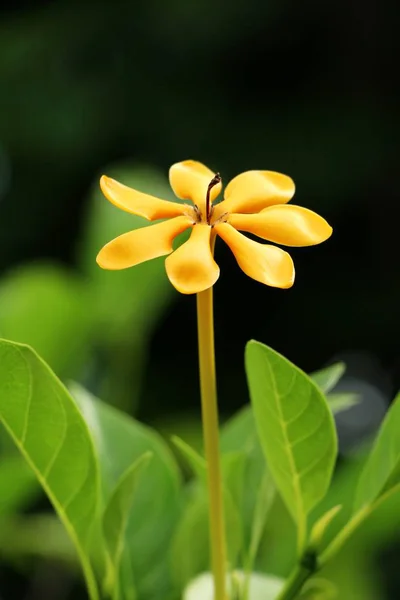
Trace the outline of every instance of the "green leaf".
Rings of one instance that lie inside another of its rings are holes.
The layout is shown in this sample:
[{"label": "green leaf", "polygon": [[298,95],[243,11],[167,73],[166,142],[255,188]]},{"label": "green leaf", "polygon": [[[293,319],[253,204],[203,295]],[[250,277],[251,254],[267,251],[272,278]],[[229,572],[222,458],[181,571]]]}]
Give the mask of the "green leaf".
[{"label": "green leaf", "polygon": [[82,362],[87,355],[92,328],[92,312],[89,308],[89,298],[85,283],[63,268],[48,264],[31,264],[12,271],[0,282],[0,336],[18,342],[28,344],[35,349],[59,376],[70,376],[81,372]]},{"label": "green leaf", "polygon": [[243,451],[236,451],[223,454],[221,458],[221,467],[224,490],[231,495],[232,500],[237,508],[240,510],[243,501],[245,472],[247,461],[247,454]]},{"label": "green leaf", "polygon": [[298,598],[298,600],[333,600],[338,597],[337,591],[335,586],[328,580],[320,578],[314,578],[308,581],[307,581],[303,588],[302,592]]},{"label": "green leaf", "polygon": [[251,567],[254,563],[262,537],[270,510],[275,496],[275,487],[271,483],[271,478],[270,474],[266,469],[257,492],[253,518],[250,543],[248,557]]},{"label": "green leaf", "polygon": [[266,346],[252,340],[246,346],[246,368],[251,398],[259,435],[266,459],[277,486],[286,504],[298,527],[298,550],[301,551],[305,543],[308,514],[324,496],[330,484],[337,452],[337,439],[332,414],[321,391],[308,376],[282,356]]},{"label": "green leaf", "polygon": [[359,398],[358,394],[346,392],[329,393],[337,384],[343,376],[347,366],[342,362],[338,362],[326,368],[313,373],[310,376],[311,378],[325,394],[330,408],[334,415],[350,408],[359,402]]},{"label": "green leaf", "polygon": [[344,362],[339,362],[325,368],[315,372],[310,375],[311,378],[322,391],[326,394],[332,390],[343,376],[346,370],[346,366]]},{"label": "green leaf", "polygon": [[102,521],[104,536],[107,545],[108,553],[112,566],[108,581],[109,588],[112,596],[115,600],[119,600],[120,596],[120,571],[121,561],[126,542],[126,530],[138,482],[139,476],[144,467],[146,467],[152,455],[149,451],[143,455],[130,466],[123,474],[117,484],[109,500],[105,509]]},{"label": "green leaf", "polygon": [[398,503],[400,488],[400,483],[389,488],[376,499],[369,504],[365,504],[353,514],[353,516],[340,531],[324,551],[319,557],[320,566],[323,566],[333,558],[347,541],[362,524],[372,516],[376,516],[377,513],[384,508],[390,507],[394,499],[396,502],[396,515],[398,518]]},{"label": "green leaf", "polygon": [[172,436],[171,440],[177,448],[190,467],[190,468],[194,475],[196,475],[198,479],[204,483],[206,483],[207,471],[207,464],[204,458],[191,446],[178,436]]},{"label": "green leaf", "polygon": [[[209,566],[209,522],[207,493],[207,464],[204,458],[188,444],[178,437],[174,436],[172,440],[189,464],[199,483],[194,489],[176,533],[173,545],[172,562],[175,580],[180,587],[198,573]],[[231,563],[235,562],[242,545],[242,529],[238,507],[238,500],[241,495],[241,480],[236,477],[238,472],[243,473],[245,454],[241,452],[229,452],[221,456],[221,466],[223,482],[223,495],[228,555]],[[196,540],[195,548],[189,542],[194,536]]]},{"label": "green leaf", "polygon": [[34,474],[25,461],[18,455],[14,456],[2,456],[0,464],[0,516],[7,514],[14,513],[25,506],[37,495],[39,488]]},{"label": "green leaf", "polygon": [[[255,573],[253,573],[250,578],[249,593],[248,600],[275,600],[283,587],[284,581],[278,577]],[[213,579],[211,573],[203,573],[190,582],[184,592],[183,600],[214,600],[213,587]],[[241,600],[245,578],[245,574],[241,571],[235,571],[228,580],[228,589],[231,594],[231,600]]]},{"label": "green leaf", "polygon": [[167,595],[165,588],[171,585],[168,564],[166,557],[172,536],[181,508],[180,483],[180,475],[172,454],[166,444],[156,432],[136,421],[122,412],[100,401],[77,384],[72,384],[71,390],[92,433],[98,453],[103,485],[103,505],[106,505],[114,488],[125,471],[146,452],[152,452],[152,458],[146,469],[146,476],[142,478],[134,496],[126,531],[128,562],[125,572],[131,567],[138,598],[142,600],[152,599],[158,596]]},{"label": "green leaf", "polygon": [[86,424],[74,402],[62,384],[34,351],[26,346],[3,340],[0,343],[0,416],[1,420],[52,503],[74,543],[82,565],[91,600],[98,600],[98,590],[88,553],[93,522],[97,514],[99,483],[97,460],[92,440]]},{"label": "green leaf", "polygon": [[174,582],[180,591],[185,585],[189,581],[200,572],[207,569],[209,564],[209,545],[208,522],[208,501],[205,493],[197,488],[193,493],[193,497],[189,498],[173,537],[170,553],[171,570]]},{"label": "green leaf", "polygon": [[[243,480],[246,456],[244,452],[228,452],[221,456],[221,467],[223,483],[223,493],[232,496],[228,502],[233,501],[236,507],[240,506],[243,489]],[[201,484],[207,486],[207,464],[205,459],[193,448],[183,440],[176,436],[172,436],[172,441],[181,453],[190,466],[191,470]]]},{"label": "green leaf", "polygon": [[398,394],[389,409],[379,431],[372,449],[362,472],[356,493],[354,509],[355,512],[372,503],[381,495],[400,483],[400,394]]},{"label": "green leaf", "polygon": [[309,546],[318,550],[324,536],[326,530],[330,524],[342,507],[341,504],[333,507],[320,517],[317,522],[313,525],[310,536]]},{"label": "green leaf", "polygon": [[356,405],[360,402],[360,396],[355,393],[338,392],[338,393],[327,394],[327,398],[328,404],[333,414],[336,414],[343,411],[348,409]]},{"label": "green leaf", "polygon": [[221,434],[221,448],[225,456],[233,456],[237,453],[241,457],[237,468],[231,470],[229,485],[240,511],[242,523],[244,540],[244,546],[246,550],[246,570],[251,570],[253,562],[256,557],[268,516],[276,491],[271,474],[266,465],[265,460],[257,434],[252,408],[249,404],[242,409],[223,426]]},{"label": "green leaf", "polygon": [[258,441],[253,411],[251,405],[246,405],[223,425],[221,432],[221,449],[223,453],[232,452],[239,450],[251,451],[254,446]]},{"label": "green leaf", "polygon": [[[196,486],[191,492],[185,509],[174,536],[171,548],[171,567],[175,583],[181,589],[195,576],[209,567],[210,561],[209,548],[210,544],[209,535],[209,516],[207,491],[204,486]],[[230,494],[224,490],[224,509],[228,559],[230,564],[234,565],[242,545],[242,532],[240,516]]]}]

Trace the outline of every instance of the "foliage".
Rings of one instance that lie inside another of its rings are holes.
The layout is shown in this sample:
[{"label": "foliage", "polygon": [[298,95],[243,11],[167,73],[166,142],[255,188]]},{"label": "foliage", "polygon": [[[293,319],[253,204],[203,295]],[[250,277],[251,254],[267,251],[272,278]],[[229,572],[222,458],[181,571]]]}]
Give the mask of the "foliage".
[{"label": "foliage", "polygon": [[[188,484],[182,485],[177,464],[170,451],[156,433],[116,409],[102,403],[75,383],[68,391],[39,356],[26,345],[3,340],[0,344],[0,414],[3,424],[52,503],[73,543],[84,574],[90,599],[109,598],[113,600],[163,598],[176,598],[182,594],[186,600],[208,597],[209,576],[203,575],[209,564],[208,515],[206,493],[206,465],[201,455],[183,440],[176,438],[173,443],[193,472]],[[239,570],[231,575],[232,597],[256,600],[263,598],[290,598],[291,583],[279,583],[268,575],[253,574],[270,534],[268,523],[273,516],[280,494],[298,532],[298,561],[311,574],[328,565],[352,534],[398,491],[398,463],[395,452],[399,399],[393,403],[359,478],[353,513],[349,508],[350,497],[342,496],[346,519],[339,527],[335,526],[339,506],[333,503],[316,516],[314,508],[324,499],[334,498],[329,487],[336,454],[336,439],[331,409],[323,390],[329,391],[343,373],[343,366],[337,365],[309,377],[267,346],[253,341],[246,348],[246,364],[252,406],[242,410],[223,427],[221,438],[225,513],[230,565]],[[3,515],[17,510],[31,493],[32,479],[18,458],[11,455],[3,465],[0,481],[6,482],[12,467],[19,474],[2,505]],[[333,584],[304,586],[301,598],[334,597]],[[303,580],[296,589],[298,595],[303,586]],[[386,464],[386,471],[376,466]]]}]

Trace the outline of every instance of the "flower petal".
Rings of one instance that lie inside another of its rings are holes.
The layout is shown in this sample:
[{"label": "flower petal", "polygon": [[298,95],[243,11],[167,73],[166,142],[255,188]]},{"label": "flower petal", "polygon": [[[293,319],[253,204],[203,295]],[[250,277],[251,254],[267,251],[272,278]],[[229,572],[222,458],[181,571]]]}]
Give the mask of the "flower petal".
[{"label": "flower petal", "polygon": [[252,170],[240,174],[230,181],[226,188],[224,196],[224,201],[217,205],[214,211],[215,219],[227,212],[250,213],[256,213],[269,206],[276,204],[285,204],[293,197],[295,190],[295,184],[291,178],[283,174],[271,171],[262,171]]},{"label": "flower petal", "polygon": [[[190,200],[199,207],[204,216],[205,211],[205,205],[208,186],[215,175],[216,174],[203,164],[199,162],[191,160],[187,160],[172,165],[169,172],[169,178],[171,187],[178,198],[183,199]],[[222,183],[219,183],[212,188],[210,194],[211,203],[213,202],[221,191]]]},{"label": "flower petal", "polygon": [[96,260],[100,267],[111,270],[116,270],[128,268],[148,260],[168,254],[173,251],[172,242],[176,236],[192,225],[192,221],[187,217],[181,216],[169,220],[146,227],[131,231],[120,236],[111,241],[103,247],[97,256]]},{"label": "flower petal", "polygon": [[168,276],[173,286],[180,292],[186,294],[192,294],[197,293],[209,288],[217,281],[220,271],[218,266],[214,260],[211,249],[210,241],[212,229],[207,224],[199,223],[194,226],[189,240],[183,244],[171,255],[166,259],[165,263]]},{"label": "flower petal", "polygon": [[328,239],[332,233],[332,228],[323,218],[314,212],[305,208],[293,205],[276,205],[267,208],[257,214],[242,215],[240,214],[231,214],[228,219],[229,223],[235,228],[240,230],[249,232],[269,241],[288,246],[309,246],[321,243]]},{"label": "flower petal", "polygon": [[273,287],[284,288],[289,288],[293,285],[295,273],[293,262],[289,254],[276,246],[262,244],[249,239],[235,230],[232,226],[227,223],[220,223],[214,228],[219,236],[225,241],[232,251],[241,269],[249,276],[262,283]]},{"label": "flower petal", "polygon": [[152,220],[174,217],[184,214],[185,209],[184,205],[178,203],[166,201],[138,191],[124,185],[111,178],[103,175],[100,180],[100,186],[103,193],[109,201],[119,208],[133,214]]}]

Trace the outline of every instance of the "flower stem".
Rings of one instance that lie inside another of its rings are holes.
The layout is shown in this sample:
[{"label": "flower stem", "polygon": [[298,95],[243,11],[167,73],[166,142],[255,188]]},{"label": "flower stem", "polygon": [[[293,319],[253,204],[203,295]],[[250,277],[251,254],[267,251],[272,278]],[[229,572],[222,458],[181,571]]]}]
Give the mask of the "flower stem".
[{"label": "flower stem", "polygon": [[291,575],[289,577],[285,584],[284,588],[279,595],[277,600],[291,600],[296,599],[304,584],[313,573],[313,571],[307,568],[301,564],[297,564]]},{"label": "flower stem", "polygon": [[210,540],[211,558],[214,581],[214,600],[227,600],[226,587],[226,552],[224,518],[219,447],[218,413],[216,387],[214,344],[213,299],[213,287],[197,294],[197,310],[200,380],[204,444],[208,475],[209,508],[210,522]]}]

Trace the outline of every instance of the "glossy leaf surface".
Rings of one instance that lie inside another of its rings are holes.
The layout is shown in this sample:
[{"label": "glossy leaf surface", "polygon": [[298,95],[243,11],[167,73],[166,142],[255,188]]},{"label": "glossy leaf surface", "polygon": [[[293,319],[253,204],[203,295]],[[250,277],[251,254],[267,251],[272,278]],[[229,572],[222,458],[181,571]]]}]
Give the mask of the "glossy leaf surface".
[{"label": "glossy leaf surface", "polygon": [[400,483],[400,395],[399,393],[393,402],[381,426],[370,454],[361,475],[355,498],[355,511],[373,502],[381,495]]},{"label": "glossy leaf surface", "polygon": [[52,503],[74,543],[83,567],[90,595],[93,600],[98,598],[97,587],[89,557],[90,538],[98,512],[99,481],[97,460],[93,443],[89,430],[78,408],[66,389],[49,368],[32,349],[27,346],[1,340],[0,345],[0,414],[1,420]]},{"label": "glossy leaf surface", "polygon": [[252,340],[246,346],[246,367],[251,399],[260,440],[271,472],[288,509],[298,526],[299,550],[305,542],[307,516],[323,497],[328,489],[332,475],[337,451],[337,439],[331,412],[321,391],[308,376],[282,356],[266,346]]}]

